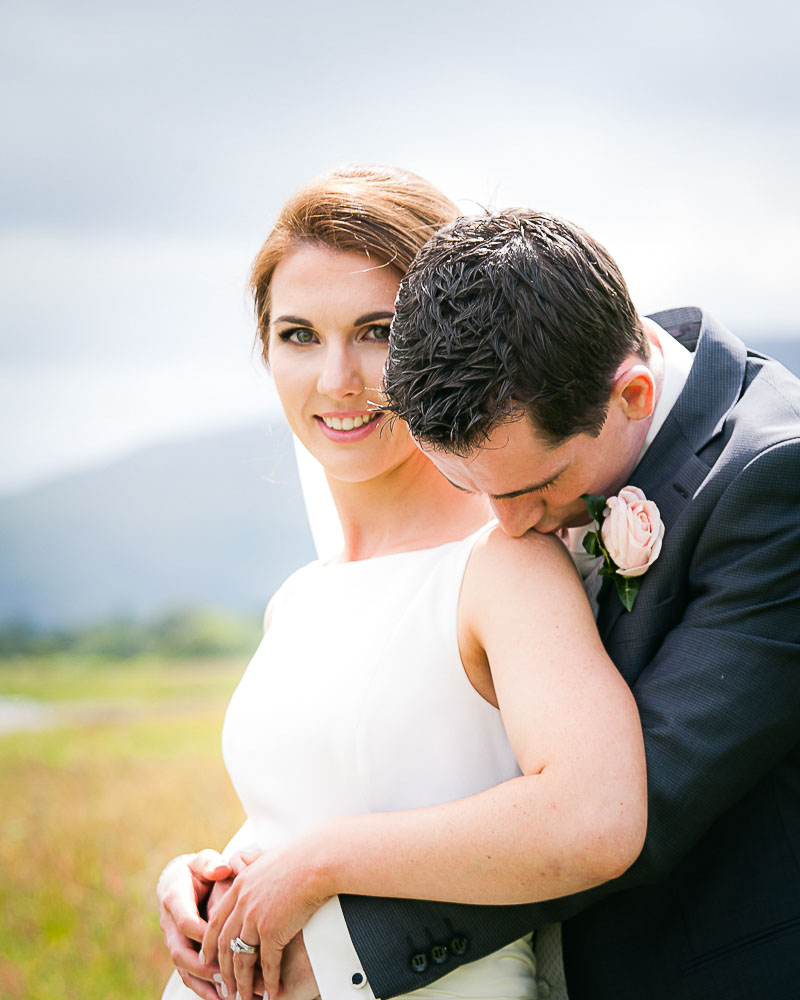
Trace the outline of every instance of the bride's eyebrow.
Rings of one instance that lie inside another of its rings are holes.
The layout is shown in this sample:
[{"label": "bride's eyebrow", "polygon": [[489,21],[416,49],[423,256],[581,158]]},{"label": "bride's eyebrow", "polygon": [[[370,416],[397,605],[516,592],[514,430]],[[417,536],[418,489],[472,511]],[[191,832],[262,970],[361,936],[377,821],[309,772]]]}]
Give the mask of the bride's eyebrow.
[{"label": "bride's eyebrow", "polygon": [[357,327],[383,319],[392,319],[394,315],[394,311],[388,311],[382,310],[368,313],[359,317],[354,321],[353,326]]},{"label": "bride's eyebrow", "polygon": [[301,326],[313,326],[307,319],[300,317],[289,315],[283,315],[272,320],[271,325],[276,325],[280,323],[289,323]]},{"label": "bride's eyebrow", "polygon": [[[358,317],[353,323],[354,328],[379,320],[392,319],[394,315],[394,311],[380,310],[364,314]],[[271,325],[276,325],[282,323],[290,323],[295,325],[310,327],[314,325],[308,320],[302,317],[291,315],[282,315],[272,320]]]}]

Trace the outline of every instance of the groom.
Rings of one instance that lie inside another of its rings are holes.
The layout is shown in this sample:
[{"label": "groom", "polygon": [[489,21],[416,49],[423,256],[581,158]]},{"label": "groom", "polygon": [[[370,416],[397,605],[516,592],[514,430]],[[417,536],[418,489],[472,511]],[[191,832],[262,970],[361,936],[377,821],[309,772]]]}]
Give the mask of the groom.
[{"label": "groom", "polygon": [[[778,364],[753,353],[700,309],[685,308],[643,319],[636,314],[621,275],[606,251],[577,227],[541,213],[519,211],[456,221],[426,244],[400,288],[385,381],[389,407],[407,421],[420,446],[455,486],[486,494],[507,533],[558,532],[583,563],[589,587],[599,571],[581,545],[589,519],[584,494],[611,496],[630,483],[658,506],[665,528],[661,553],[642,576],[633,611],[626,611],[613,585],[599,595],[598,625],[609,654],[633,690],[640,711],[648,763],[649,827],[642,855],[623,877],[585,893],[541,904],[493,907],[341,896],[340,904],[356,953],[338,969],[323,970],[315,961],[315,941],[305,940],[325,1000],[391,997],[423,986],[537,928],[538,997],[577,1000],[796,1000],[800,981],[800,383]],[[197,959],[190,946],[191,893],[176,891],[178,918],[161,909],[166,935],[187,967]],[[317,990],[302,944],[292,950],[293,975],[286,969],[287,1000],[302,1000]],[[556,924],[562,922],[563,970]],[[337,943],[345,926],[328,928]]]},{"label": "groom", "polygon": [[[510,534],[558,531],[578,551],[588,516],[583,494],[610,496],[632,483],[658,506],[666,530],[660,555],[643,576],[632,612],[625,610],[613,584],[599,598],[598,626],[609,654],[633,690],[641,715],[648,763],[649,829],[642,856],[622,878],[575,897],[527,906],[489,908],[343,897],[341,908],[374,993],[384,998],[416,988],[546,922],[563,920],[563,957],[569,1000],[796,999],[800,989],[800,382],[777,363],[752,352],[708,315],[693,307],[638,318],[614,260],[576,226],[538,212],[518,211],[456,221],[426,244],[400,288],[385,381],[389,407],[406,421],[420,446],[455,486],[487,495],[502,527]],[[470,943],[466,951],[447,947],[451,939]],[[541,997],[555,984],[539,984]]]}]

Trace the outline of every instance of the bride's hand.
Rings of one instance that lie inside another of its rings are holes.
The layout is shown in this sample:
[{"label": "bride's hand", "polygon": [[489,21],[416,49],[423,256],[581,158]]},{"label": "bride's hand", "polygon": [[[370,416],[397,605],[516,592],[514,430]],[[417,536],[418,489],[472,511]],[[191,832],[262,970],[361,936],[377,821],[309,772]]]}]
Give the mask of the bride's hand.
[{"label": "bride's hand", "polygon": [[205,1000],[216,1000],[217,995],[209,981],[217,970],[200,961],[195,942],[201,942],[207,925],[200,913],[200,907],[209,902],[212,888],[232,875],[231,869],[216,851],[206,850],[194,855],[183,855],[170,861],[161,873],[156,890],[160,923],[171,959],[184,983]]},{"label": "bride's hand", "polygon": [[[331,896],[322,889],[321,880],[308,860],[310,852],[301,850],[298,845],[279,851],[264,852],[256,857],[244,856],[245,867],[237,874],[232,886],[216,908],[203,940],[202,950],[207,959],[218,953],[220,973],[229,998],[239,993],[241,1000],[252,1000],[255,969],[259,960],[264,982],[264,995],[276,1000],[279,994],[281,963],[284,950],[313,914]],[[236,938],[255,947],[254,953],[231,953],[230,942]]]}]

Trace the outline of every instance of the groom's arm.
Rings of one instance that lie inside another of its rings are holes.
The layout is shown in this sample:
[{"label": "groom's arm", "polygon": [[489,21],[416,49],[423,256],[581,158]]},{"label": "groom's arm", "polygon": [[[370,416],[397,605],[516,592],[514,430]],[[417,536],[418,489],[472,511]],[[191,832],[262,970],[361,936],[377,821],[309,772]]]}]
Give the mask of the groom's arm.
[{"label": "groom's arm", "polygon": [[692,557],[688,580],[692,595],[682,617],[633,686],[643,725],[648,769],[649,829],[641,857],[621,878],[578,895],[544,903],[509,907],[482,907],[404,900],[341,897],[342,908],[351,936],[376,997],[388,998],[438,979],[458,965],[485,955],[544,923],[567,919],[594,901],[625,888],[656,881],[671,871],[712,824],[797,744],[800,715],[800,439],[777,444],[754,459],[726,489],[711,514]]},{"label": "groom's arm", "polygon": [[656,881],[672,871],[710,827],[797,746],[800,727],[800,438],[778,443],[751,460],[718,500],[691,558],[687,580],[693,595],[676,627],[666,635],[653,660],[643,669],[633,688],[643,726],[648,768],[648,835],[640,858],[615,884],[615,888]]}]

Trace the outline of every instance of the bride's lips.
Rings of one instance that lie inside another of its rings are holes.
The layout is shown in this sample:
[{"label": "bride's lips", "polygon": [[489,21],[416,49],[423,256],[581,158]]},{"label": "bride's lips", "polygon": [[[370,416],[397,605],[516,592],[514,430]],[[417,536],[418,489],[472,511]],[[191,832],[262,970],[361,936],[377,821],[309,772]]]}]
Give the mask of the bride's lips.
[{"label": "bride's lips", "polygon": [[[325,436],[336,442],[359,442],[374,432],[381,423],[382,411],[336,411],[313,416],[318,426]],[[355,427],[351,425],[357,422],[361,422],[361,426]],[[348,425],[352,429],[345,429]],[[339,426],[330,426],[334,424]]]}]

